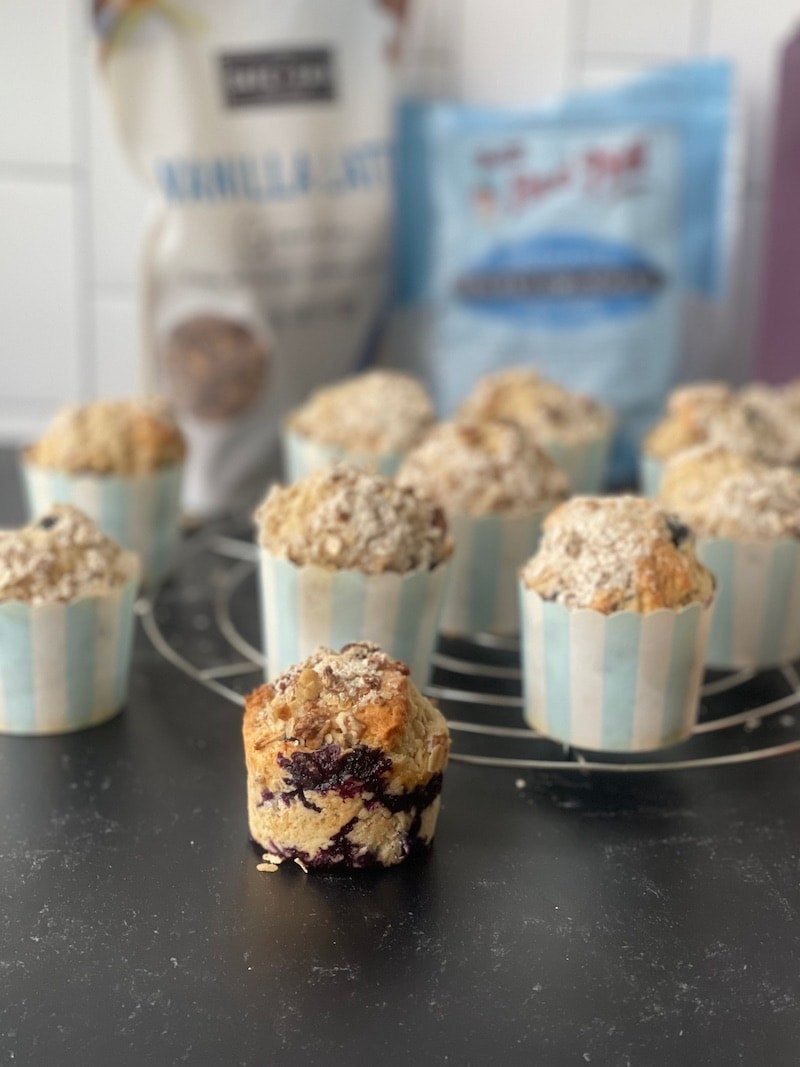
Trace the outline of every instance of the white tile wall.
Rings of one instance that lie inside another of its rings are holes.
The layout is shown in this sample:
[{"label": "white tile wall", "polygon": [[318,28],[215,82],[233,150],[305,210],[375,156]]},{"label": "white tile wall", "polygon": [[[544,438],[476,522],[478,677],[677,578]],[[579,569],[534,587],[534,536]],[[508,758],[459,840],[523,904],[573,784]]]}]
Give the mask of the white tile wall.
[{"label": "white tile wall", "polygon": [[[85,4],[69,0],[2,0],[0,7],[0,325],[0,439],[30,436],[58,404],[69,398],[130,391],[136,387],[136,262],[145,198],[117,148],[93,68]],[[738,61],[746,117],[747,177],[741,200],[743,241],[731,284],[737,316],[720,363],[739,375],[750,352],[770,137],[769,117],[780,45],[800,14],[799,0],[765,0],[757,6],[734,0],[417,0],[411,72],[427,93],[455,94],[474,101],[528,103],[575,86],[604,86],[653,62],[700,54],[728,54]]]}]

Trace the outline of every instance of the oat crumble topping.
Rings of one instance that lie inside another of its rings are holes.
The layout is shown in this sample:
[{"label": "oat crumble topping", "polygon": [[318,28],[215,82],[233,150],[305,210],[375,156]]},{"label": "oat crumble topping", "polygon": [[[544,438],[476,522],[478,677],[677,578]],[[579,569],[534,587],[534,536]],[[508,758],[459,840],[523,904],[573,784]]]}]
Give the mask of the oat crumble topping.
[{"label": "oat crumble topping", "polygon": [[166,402],[159,397],[141,399],[105,400],[67,408],[58,413],[41,439],[26,451],[26,459],[39,466],[72,473],[139,475],[181,462],[186,452],[185,442]]},{"label": "oat crumble topping", "polygon": [[357,452],[378,453],[404,452],[417,442],[434,421],[434,413],[431,401],[421,383],[409,376],[395,371],[379,369],[364,373],[316,391],[307,402],[289,417],[288,428],[314,440]]},{"label": "oat crumble topping", "polygon": [[709,599],[713,588],[711,577],[695,556],[691,531],[648,500],[632,496],[614,497],[575,497],[559,507],[545,521],[541,547],[523,570],[523,583],[545,598],[575,608],[588,607],[607,612],[628,608],[644,611],[681,607],[691,602]]},{"label": "oat crumble topping", "polygon": [[525,514],[556,503],[569,495],[567,478],[554,462],[519,424],[494,420],[477,421],[462,419],[440,424],[406,458],[397,476],[397,483],[410,486],[440,503],[450,515]]},{"label": "oat crumble topping", "polygon": [[56,602],[68,602],[79,597],[103,594],[128,581],[135,570],[134,557],[101,532],[95,523],[76,508],[68,505],[58,505],[37,521],[19,530],[0,531],[0,601],[19,600],[33,605]]},{"label": "oat crumble topping", "polygon": [[481,379],[460,409],[460,415],[473,418],[496,418],[517,422],[526,427],[542,442],[576,443],[592,439],[607,432],[613,421],[610,410],[588,396],[570,391],[559,384],[544,378],[530,367],[517,367],[486,376]]},{"label": "oat crumble topping", "polygon": [[451,555],[452,545],[443,511],[410,488],[400,486],[390,479],[343,464],[315,472],[293,485],[273,487],[256,513],[260,544],[274,555],[301,565],[315,565],[331,569],[355,569],[367,573],[397,572],[404,573],[418,569],[430,569]]}]

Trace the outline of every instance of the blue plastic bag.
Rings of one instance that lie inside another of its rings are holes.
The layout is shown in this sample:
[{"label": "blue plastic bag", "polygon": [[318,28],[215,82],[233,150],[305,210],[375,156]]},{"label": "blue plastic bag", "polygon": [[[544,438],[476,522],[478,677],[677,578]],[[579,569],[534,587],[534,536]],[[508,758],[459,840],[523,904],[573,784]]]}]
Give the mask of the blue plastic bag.
[{"label": "blue plastic bag", "polygon": [[677,366],[681,347],[683,298],[689,290],[712,302],[722,297],[725,279],[725,159],[730,131],[732,75],[728,63],[714,61],[667,68],[608,91],[577,94],[533,113],[480,109],[461,105],[408,102],[400,113],[396,250],[396,305],[390,334],[389,357],[426,377],[443,412],[449,414],[481,375],[517,363],[534,363],[544,374],[609,403],[619,413],[621,431],[615,452],[612,481],[623,482],[633,477],[637,441],[658,413]]}]

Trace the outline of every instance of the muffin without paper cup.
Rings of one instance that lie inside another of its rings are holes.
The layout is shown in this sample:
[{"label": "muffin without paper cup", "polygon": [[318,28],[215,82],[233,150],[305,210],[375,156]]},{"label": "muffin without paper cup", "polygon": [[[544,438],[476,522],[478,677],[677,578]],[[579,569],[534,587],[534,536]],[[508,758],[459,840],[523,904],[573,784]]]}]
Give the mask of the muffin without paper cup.
[{"label": "muffin without paper cup", "polygon": [[669,746],[689,736],[695,724],[713,599],[713,580],[693,552],[689,533],[648,501],[627,496],[622,498],[577,498],[553,512],[546,524],[542,547],[523,572],[520,586],[525,719],[532,728],[567,745],[601,751],[634,752]]},{"label": "muffin without paper cup", "polygon": [[565,475],[525,429],[513,422],[488,419],[474,420],[463,418],[441,423],[407,457],[396,480],[441,505],[446,514],[455,545],[441,627],[447,634],[466,635],[484,632],[513,635],[519,631],[517,571],[537,547],[542,520],[549,510],[569,494]]},{"label": "muffin without paper cup", "polygon": [[97,522],[103,531],[140,557],[142,565],[142,579],[147,584],[156,583],[168,573],[173,565],[180,534],[180,507],[183,464],[178,464],[146,474],[123,476],[108,474],[70,474],[41,467],[24,458],[22,468],[31,517],[36,519],[50,510],[56,503],[72,503]]},{"label": "muffin without paper cup", "polygon": [[79,594],[66,601],[32,601],[14,598],[0,598],[0,732],[16,734],[51,734],[69,732],[100,724],[114,716],[126,702],[134,624],[134,604],[140,575],[138,558],[131,552],[120,552],[115,563],[117,578],[113,587]]},{"label": "muffin without paper cup", "polygon": [[406,452],[419,441],[434,422],[433,406],[422,384],[409,376],[392,370],[376,369],[346,379],[316,391],[303,405],[290,414],[285,423],[282,438],[286,479],[291,482],[337,462],[344,462],[373,473],[391,476],[397,471]]},{"label": "muffin without paper cup", "polygon": [[433,840],[440,803],[440,794],[450,746],[447,724],[438,709],[420,693],[408,678],[408,667],[385,654],[372,643],[348,645],[338,653],[324,648],[248,696],[243,723],[250,835],[264,851],[262,870],[272,870],[289,859],[306,869],[338,868],[391,867]]},{"label": "muffin without paper cup", "polygon": [[387,653],[409,663],[416,683],[427,684],[452,548],[443,511],[426,499],[384,477],[343,465],[315,472],[291,486],[273,488],[258,511],[262,618],[269,679],[323,645],[337,647],[358,640],[378,641]]},{"label": "muffin without paper cup", "polygon": [[711,614],[711,603],[690,605],[679,611],[661,610],[644,615],[626,610],[609,615],[588,609],[572,609],[543,599],[538,593],[521,586],[523,668],[525,684],[524,714],[527,724],[544,735],[576,747],[602,751],[633,752],[667,747],[690,736],[696,721],[705,650]]},{"label": "muffin without paper cup", "polygon": [[273,680],[293,664],[308,656],[320,646],[337,647],[364,640],[375,641],[390,655],[409,664],[413,681],[421,687],[427,684],[436,641],[449,564],[445,561],[431,569],[419,569],[400,574],[389,572],[370,574],[351,569],[332,570],[312,565],[297,565],[262,548],[259,555],[262,623],[266,649],[268,679]]}]

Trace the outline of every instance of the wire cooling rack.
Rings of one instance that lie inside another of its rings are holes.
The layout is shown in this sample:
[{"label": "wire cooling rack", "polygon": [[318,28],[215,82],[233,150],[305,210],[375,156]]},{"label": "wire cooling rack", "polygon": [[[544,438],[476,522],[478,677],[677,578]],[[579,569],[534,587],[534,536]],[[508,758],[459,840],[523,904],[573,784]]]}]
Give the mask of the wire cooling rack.
[{"label": "wire cooling rack", "polygon": [[[434,671],[426,694],[437,700],[447,718],[454,740],[452,759],[469,764],[527,770],[588,773],[638,773],[709,768],[754,761],[800,751],[800,677],[796,663],[765,671],[708,672],[703,685],[699,721],[691,738],[672,748],[644,755],[590,754],[539,736],[523,723],[519,650],[516,640],[477,634],[470,639],[442,640],[434,659]],[[230,533],[230,520],[200,530],[187,540],[179,567],[173,579],[136,604],[144,630],[157,653],[187,676],[236,706],[243,706],[245,694],[262,681],[265,661],[260,648],[255,546],[242,530]]]}]

